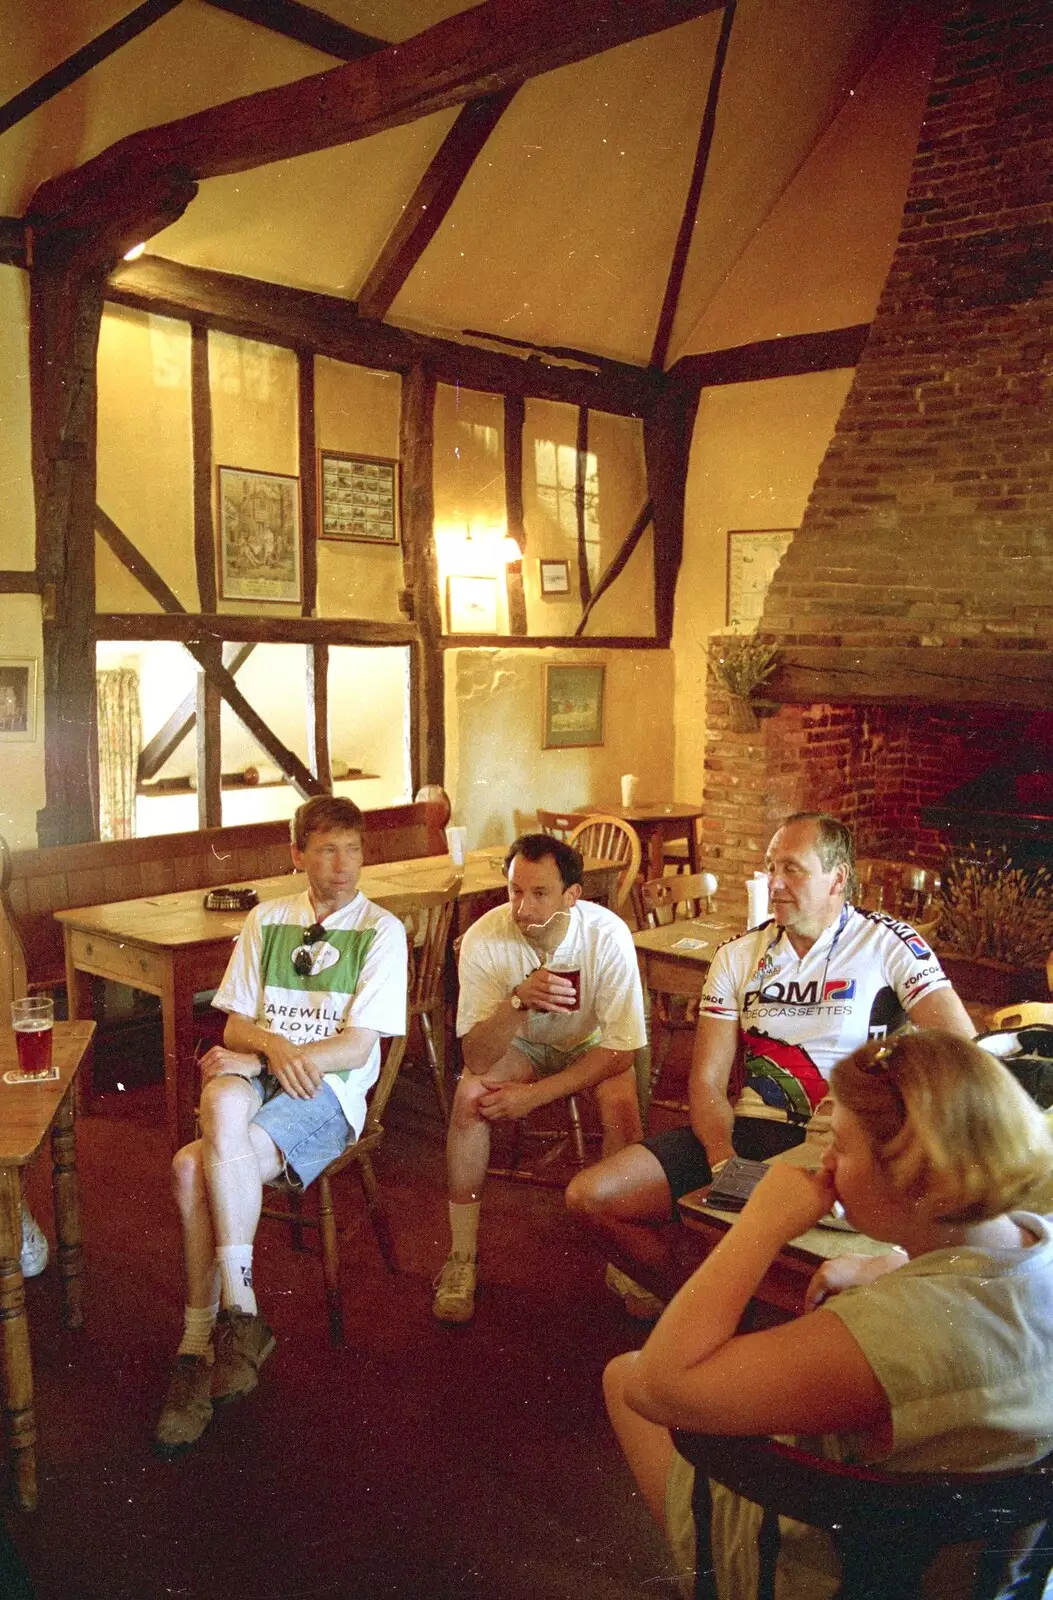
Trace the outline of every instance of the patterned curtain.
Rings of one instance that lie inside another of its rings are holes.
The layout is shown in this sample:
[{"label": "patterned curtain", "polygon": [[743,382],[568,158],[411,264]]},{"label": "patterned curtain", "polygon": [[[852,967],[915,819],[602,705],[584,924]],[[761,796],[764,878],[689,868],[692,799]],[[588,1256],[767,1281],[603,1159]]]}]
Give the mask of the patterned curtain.
[{"label": "patterned curtain", "polygon": [[137,774],[141,742],[141,726],[138,673],[132,667],[99,671],[96,676],[100,789],[100,836],[103,840],[130,838],[135,836]]}]

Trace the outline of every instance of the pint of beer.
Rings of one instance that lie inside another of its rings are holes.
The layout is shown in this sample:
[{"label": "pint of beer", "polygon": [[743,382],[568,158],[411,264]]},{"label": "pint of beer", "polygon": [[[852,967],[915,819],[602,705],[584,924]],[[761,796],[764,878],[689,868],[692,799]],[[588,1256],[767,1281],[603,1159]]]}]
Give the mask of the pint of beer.
[{"label": "pint of beer", "polygon": [[50,996],[36,996],[12,1002],[12,1024],[15,1035],[19,1071],[27,1080],[50,1076],[52,1068],[52,1046],[54,1015],[54,1002]]}]

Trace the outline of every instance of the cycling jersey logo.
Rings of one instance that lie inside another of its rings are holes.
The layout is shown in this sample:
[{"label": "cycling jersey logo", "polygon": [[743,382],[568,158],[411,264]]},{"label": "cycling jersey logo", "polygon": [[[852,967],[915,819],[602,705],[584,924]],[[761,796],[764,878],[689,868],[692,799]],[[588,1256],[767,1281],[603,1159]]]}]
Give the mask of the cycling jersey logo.
[{"label": "cycling jersey logo", "polygon": [[856,989],[856,981],[852,979],[832,979],[825,982],[823,988],[823,1002],[838,1000],[848,1000],[855,997]]},{"label": "cycling jersey logo", "polygon": [[806,1008],[837,1001],[847,1001],[854,997],[856,989],[856,980],[847,978],[834,978],[823,980],[813,979],[804,983],[792,979],[784,982],[774,981],[762,984],[759,989],[749,991],[745,997],[745,1005],[781,1005]]}]

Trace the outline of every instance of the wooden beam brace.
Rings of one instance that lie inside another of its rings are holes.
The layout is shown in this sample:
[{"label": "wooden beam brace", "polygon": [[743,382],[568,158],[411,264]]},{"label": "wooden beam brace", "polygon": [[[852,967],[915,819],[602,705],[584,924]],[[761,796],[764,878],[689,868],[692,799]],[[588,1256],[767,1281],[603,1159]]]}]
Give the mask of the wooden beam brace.
[{"label": "wooden beam brace", "polygon": [[556,400],[618,415],[642,417],[656,404],[664,382],[663,375],[647,368],[604,360],[595,372],[547,363],[535,355],[527,359],[409,332],[359,317],[355,304],[337,297],[265,283],[240,276],[187,267],[147,255],[131,263],[120,262],[108,279],[106,301],[144,312],[202,322],[222,331],[295,349],[308,348],[334,359],[405,374],[423,360],[439,381],[493,393]]},{"label": "wooden beam brace", "polygon": [[[179,4],[181,0],[146,0],[125,17],[22,90],[0,108],[0,134],[30,114],[141,33]],[[23,25],[28,28],[32,23],[31,12],[25,12]]]},{"label": "wooden beam brace", "polygon": [[655,596],[655,627],[658,637],[667,642],[671,639],[674,620],[676,587],[682,558],[684,527],[684,507],[690,446],[699,399],[699,390],[689,385],[672,383],[666,388],[657,411],[644,420],[644,448],[649,496],[653,507]]},{"label": "wooden beam brace", "polygon": [[506,584],[510,635],[526,635],[528,625],[523,578],[522,560],[526,545],[523,502],[523,438],[525,422],[525,402],[521,396],[505,397],[503,434],[504,454],[504,473],[507,535],[516,542],[520,552],[520,560],[506,564]]},{"label": "wooden beam brace", "polygon": [[439,645],[443,625],[438,590],[438,570],[434,534],[433,458],[435,379],[424,367],[419,365],[403,381],[400,420],[400,455],[402,475],[403,555],[405,582],[413,607],[413,618],[419,632],[420,648],[416,655],[420,675],[415,685],[417,744],[417,784],[444,783],[445,758],[445,700],[443,663]]},{"label": "wooden beam brace", "polygon": [[582,636],[589,616],[602,596],[612,585],[625,568],[633,552],[653,518],[652,504],[648,499],[642,508],[618,551],[601,577],[584,610],[575,632],[577,636]]},{"label": "wooden beam brace", "polygon": [[80,230],[113,214],[124,191],[146,172],[175,167],[195,180],[231,174],[351,142],[484,95],[502,92],[527,79],[693,19],[716,8],[723,0],[484,0],[383,51],[293,83],[258,92],[124,138],[76,170],[51,179],[37,189],[31,207],[35,221]]},{"label": "wooden beam brace", "polygon": [[183,614],[137,613],[98,614],[94,618],[94,638],[101,640],[170,640],[186,644],[212,639],[266,643],[322,643],[360,647],[405,647],[417,641],[417,630],[412,623],[394,623],[363,619],[316,619],[270,616],[258,617],[230,614]]},{"label": "wooden beam brace", "polygon": [[[190,692],[166,720],[161,728],[141,750],[138,762],[137,778],[140,783],[153,779],[184,738],[194,729],[196,722],[196,692]],[[255,643],[237,645],[224,644],[221,658],[224,665],[234,676],[255,648]]]},{"label": "wooden beam brace", "polygon": [[852,367],[857,364],[870,331],[870,324],[859,324],[819,333],[791,335],[709,353],[684,356],[674,364],[667,376],[675,381],[700,388],[793,376]]},{"label": "wooden beam brace", "polygon": [[725,7],[711,74],[695,160],[657,326],[650,364],[660,369],[664,368],[690,247],[714,133],[719,94],[735,11],[736,0],[727,0]]},{"label": "wooden beam brace", "polygon": [[448,213],[472,165],[516,93],[514,87],[498,95],[488,96],[465,105],[415,190],[360,289],[357,300],[359,315],[381,321]]},{"label": "wooden beam brace", "polygon": [[153,566],[101,507],[96,504],[94,522],[95,530],[110,550],[165,611],[171,613],[183,613],[186,609]]},{"label": "wooden beam brace", "polygon": [[203,669],[207,678],[213,682],[242,725],[278,766],[304,799],[327,791],[296,755],[282,744],[238,688],[231,674],[213,657],[214,643],[210,641],[184,641],[185,647]]},{"label": "wooden beam brace", "polygon": [[341,60],[355,60],[387,48],[388,41],[359,32],[296,0],[205,0],[215,8],[239,17]]},{"label": "wooden beam brace", "polygon": [[0,572],[0,594],[40,594],[42,586],[40,575],[35,571],[8,570]]}]

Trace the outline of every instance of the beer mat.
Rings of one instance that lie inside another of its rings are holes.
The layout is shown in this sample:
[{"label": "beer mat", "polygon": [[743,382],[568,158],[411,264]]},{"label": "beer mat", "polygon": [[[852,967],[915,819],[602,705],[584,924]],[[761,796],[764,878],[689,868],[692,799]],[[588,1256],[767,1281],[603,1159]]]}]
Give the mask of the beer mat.
[{"label": "beer mat", "polygon": [[3,1075],[3,1082],[8,1085],[25,1087],[33,1084],[56,1081],[61,1077],[57,1066],[53,1066],[47,1073],[32,1075],[24,1075],[17,1070],[5,1071]]},{"label": "beer mat", "polygon": [[707,941],[688,937],[684,937],[676,941],[671,945],[670,949],[687,949],[694,950],[706,948]]},{"label": "beer mat", "polygon": [[741,1211],[753,1190],[768,1170],[764,1161],[750,1160],[737,1156],[729,1159],[714,1180],[703,1202],[706,1207],[728,1212]]}]

